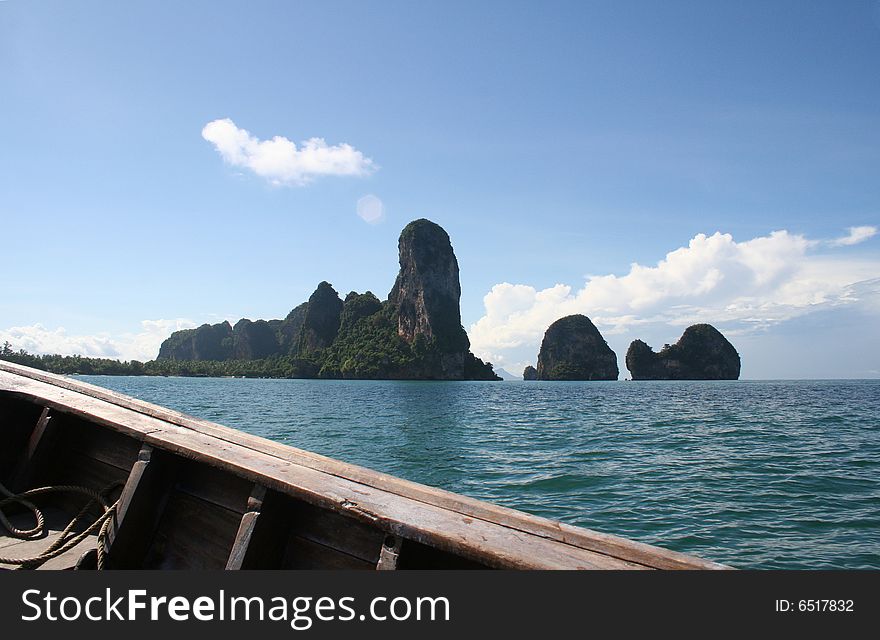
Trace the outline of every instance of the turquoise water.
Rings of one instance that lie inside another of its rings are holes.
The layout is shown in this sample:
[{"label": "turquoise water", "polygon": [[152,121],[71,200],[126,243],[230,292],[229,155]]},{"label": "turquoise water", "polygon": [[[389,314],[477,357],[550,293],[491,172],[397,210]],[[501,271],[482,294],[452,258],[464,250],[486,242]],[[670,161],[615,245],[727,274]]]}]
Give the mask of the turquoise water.
[{"label": "turquoise water", "polygon": [[742,568],[880,568],[880,381],[810,381],[521,383],[262,380],[82,376],[90,382],[268,438],[417,481],[563,521],[694,554]]}]

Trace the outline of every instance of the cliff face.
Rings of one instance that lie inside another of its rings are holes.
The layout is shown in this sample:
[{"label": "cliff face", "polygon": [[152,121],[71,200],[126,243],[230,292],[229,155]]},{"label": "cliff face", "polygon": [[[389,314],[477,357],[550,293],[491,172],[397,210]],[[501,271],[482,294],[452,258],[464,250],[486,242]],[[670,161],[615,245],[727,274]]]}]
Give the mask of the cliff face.
[{"label": "cliff face", "polygon": [[525,367],[523,373],[523,377],[522,375],[524,381],[532,381],[538,379],[537,371],[534,366],[529,365]]},{"label": "cliff face", "polygon": [[666,345],[659,353],[655,353],[645,342],[638,340],[631,343],[626,356],[626,366],[630,370],[633,380],[734,380],[739,378],[741,366],[740,357],[733,345],[713,326],[706,324],[697,324],[687,328],[678,342],[673,345]]},{"label": "cliff face", "polygon": [[302,356],[328,347],[334,340],[339,330],[340,320],[343,304],[334,288],[328,282],[322,281],[308,301],[306,311],[299,334],[298,355]]},{"label": "cliff face", "polygon": [[232,334],[233,342],[232,359],[238,359],[249,360],[266,358],[277,354],[279,349],[278,336],[276,331],[270,323],[264,320],[251,321],[247,319],[241,319],[234,325]]},{"label": "cliff face", "polygon": [[440,226],[426,220],[416,220],[401,232],[398,245],[400,270],[387,301],[381,302],[370,292],[363,294],[349,293],[343,306],[338,335],[324,356],[320,373],[322,377],[351,378],[482,380],[498,380],[490,364],[484,363],[470,353],[468,337],[461,325],[459,302],[460,290],[458,265],[448,235]]},{"label": "cliff face", "polygon": [[421,218],[408,224],[401,233],[398,244],[400,270],[387,301],[397,308],[397,332],[408,344],[413,344],[418,336],[435,343],[440,355],[441,378],[460,379],[463,375],[466,353],[469,349],[469,340],[461,324],[459,268],[448,234],[437,224]]},{"label": "cliff face", "polygon": [[297,368],[305,377],[419,379],[465,379],[498,380],[490,365],[470,354],[468,338],[461,324],[459,269],[448,234],[439,226],[427,220],[416,220],[403,229],[398,243],[400,271],[387,301],[381,302],[371,293],[350,292],[343,303],[330,283],[321,282],[308,301],[294,308],[284,320],[253,321],[242,319],[233,328],[227,323],[176,332],[162,343],[159,359],[192,360],[215,359],[256,360],[275,357],[296,360]]},{"label": "cliff face", "polygon": [[299,335],[305,320],[306,313],[308,308],[308,302],[305,302],[292,309],[283,321],[270,321],[270,323],[278,322],[276,331],[278,335],[280,351],[282,354],[293,355],[297,354],[299,345],[298,342]]},{"label": "cliff face", "polygon": [[217,361],[226,360],[232,358],[233,330],[228,320],[214,325],[204,324],[197,328],[174,332],[171,336],[162,343],[158,357],[159,359],[180,360],[210,360]]},{"label": "cliff face", "polygon": [[564,317],[551,324],[544,335],[538,359],[537,379],[544,380],[616,380],[619,374],[616,356],[592,322],[585,316],[579,314]]},{"label": "cliff face", "polygon": [[203,361],[201,360],[257,360],[281,356],[297,357],[319,351],[331,345],[339,328],[342,303],[333,287],[328,282],[322,282],[307,302],[295,307],[284,320],[257,320],[241,319],[233,327],[227,322],[174,332],[160,347],[158,359]]}]

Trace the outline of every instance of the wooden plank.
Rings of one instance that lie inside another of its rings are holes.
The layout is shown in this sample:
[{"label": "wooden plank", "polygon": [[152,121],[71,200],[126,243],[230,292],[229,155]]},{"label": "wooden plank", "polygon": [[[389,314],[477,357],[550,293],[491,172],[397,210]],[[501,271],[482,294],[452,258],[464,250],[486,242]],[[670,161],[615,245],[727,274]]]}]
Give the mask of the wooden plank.
[{"label": "wooden plank", "polygon": [[[11,536],[5,533],[5,529],[2,529],[5,535],[0,535],[0,555],[10,556],[12,554],[7,552],[6,548],[15,546],[34,541],[46,541],[46,547],[52,541],[47,538],[46,533],[36,538],[28,539],[24,539]],[[28,511],[26,514],[20,513],[10,517],[10,521],[16,526],[30,528],[35,525],[32,514]],[[53,509],[44,509],[43,510],[44,515]]]},{"label": "wooden plank", "polygon": [[[47,468],[45,474],[34,478],[42,485],[74,485],[86,487],[97,491],[101,491],[114,484],[121,485],[126,480],[128,472],[119,468],[97,460],[75,451],[69,450],[57,450],[50,456],[51,466]],[[60,496],[69,497],[77,501],[81,506],[87,498],[78,494],[57,494]],[[50,494],[50,501],[55,499],[54,494]]]},{"label": "wooden plank", "polygon": [[402,543],[401,537],[389,535],[384,539],[381,549],[379,559],[376,566],[376,570],[396,570]]},{"label": "wooden plank", "polygon": [[[96,542],[96,536],[91,535],[69,550],[47,561],[36,568],[40,570],[56,570],[71,569],[75,567],[80,557],[89,550],[95,548]],[[43,539],[32,541],[25,541],[21,544],[5,548],[0,555],[25,558],[38,555],[60,537],[60,532],[54,532],[51,536]],[[16,569],[19,565],[9,565],[0,563],[0,569]]]},{"label": "wooden plank", "polygon": [[149,468],[153,450],[151,446],[144,444],[140,448],[136,462],[132,466],[125,484],[118,500],[117,511],[116,516],[117,526],[115,530],[121,529],[132,507],[135,497],[142,485],[143,479]]},{"label": "wooden plank", "polygon": [[44,407],[28,441],[27,447],[23,457],[20,461],[12,483],[12,492],[19,492],[30,487],[33,478],[45,464],[44,458],[52,445],[52,441],[56,434],[49,426],[52,419],[49,408]]},{"label": "wooden plank", "polygon": [[[4,549],[5,547],[14,545],[19,544],[23,540],[7,535],[0,535],[0,550]],[[26,526],[30,527],[34,525],[33,521],[27,521]],[[0,556],[3,555],[4,551],[0,551]]]},{"label": "wooden plank", "polygon": [[241,570],[244,566],[246,555],[251,543],[259,516],[259,512],[247,512],[242,516],[232,549],[229,555],[226,566],[226,570]]},{"label": "wooden plank", "polygon": [[[255,499],[249,501],[249,507],[260,513],[257,518],[242,518],[236,540],[245,535],[250,536],[244,556],[240,561],[236,560],[232,565],[242,569],[277,569],[282,566],[284,554],[290,537],[291,523],[297,516],[290,497],[271,490],[266,490],[258,506]],[[263,492],[257,489],[256,499]],[[235,547],[229,557],[236,554]],[[231,568],[229,561],[226,568]],[[254,486],[266,489],[261,485]]]},{"label": "wooden plank", "polygon": [[227,473],[215,468],[197,461],[188,461],[180,466],[176,477],[175,486],[177,490],[186,492],[193,496],[240,514],[246,513],[253,484],[236,475]]},{"label": "wooden plank", "polygon": [[290,537],[282,565],[283,569],[309,569],[326,570],[330,569],[353,570],[373,570],[375,565],[337,550],[294,535]]},{"label": "wooden plank", "polygon": [[95,549],[97,542],[97,535],[91,535],[82,541],[67,552],[49,560],[38,568],[38,570],[64,570],[73,569],[77,564],[83,555]]},{"label": "wooden plank", "polygon": [[247,512],[243,514],[235,540],[226,565],[226,570],[239,570],[243,568],[256,529],[257,523],[266,493],[266,488],[261,485],[254,485],[247,506]]},{"label": "wooden plank", "polygon": [[158,528],[144,562],[143,569],[198,569],[203,570],[224,569],[233,546],[240,521],[238,514],[201,500],[183,492],[172,491]]},{"label": "wooden plank", "polygon": [[[255,481],[266,478],[269,486],[318,505],[354,513],[364,519],[398,529],[397,533],[451,550],[458,549],[476,559],[484,557],[488,547],[496,554],[494,561],[500,566],[558,566],[613,567],[641,566],[667,568],[727,568],[718,564],[616,537],[570,526],[395,479],[392,489],[375,487],[390,477],[289,448],[157,408],[165,421],[170,415],[178,421],[191,420],[195,426],[182,427],[150,419],[151,406],[132,399],[124,400],[138,410],[125,410],[114,397],[107,401],[96,398],[89,385],[60,378],[66,384],[81,388],[87,393],[66,393],[58,388],[16,375],[0,375],[0,385],[16,393],[48,400],[124,432],[138,433],[155,444],[239,473]],[[539,559],[532,549],[504,542],[503,537],[533,541],[542,538],[555,553]],[[495,531],[490,542],[481,542],[469,532],[487,527]],[[470,525],[457,533],[446,531],[441,520],[450,520]],[[229,452],[242,459],[247,451],[249,464],[236,464]],[[211,442],[208,455],[197,447]],[[357,499],[361,491],[370,497],[367,501]],[[320,485],[329,483],[331,492],[322,491]],[[365,506],[365,502],[380,509],[379,513]],[[433,515],[427,520],[413,519],[427,514]],[[380,512],[393,506],[393,513]]]},{"label": "wooden plank", "polygon": [[0,538],[0,555],[7,557],[24,557],[32,554],[22,551],[22,549],[35,549],[39,552],[44,550],[60,536],[60,530],[56,531],[49,530],[47,533],[37,538],[27,539],[14,538],[7,536]]},{"label": "wooden plank", "polygon": [[2,408],[3,416],[2,428],[3,432],[3,445],[0,449],[0,480],[6,487],[13,487],[14,474],[17,470],[19,462],[27,448],[29,439],[40,417],[43,407],[30,402],[20,401],[15,401],[7,396]]},{"label": "wooden plank", "polygon": [[75,451],[106,464],[128,472],[137,458],[141,445],[140,441],[120,433],[102,428],[80,419],[69,419],[65,420],[63,415],[59,427],[59,445],[69,450]]},{"label": "wooden plank", "polygon": [[306,503],[301,502],[292,507],[292,515],[291,532],[305,539],[340,551],[363,560],[375,566],[379,556],[379,550],[385,537],[385,532],[377,527],[371,522],[367,523],[359,520],[348,514],[322,508]]},{"label": "wooden plank", "polygon": [[47,427],[52,417],[48,407],[44,407],[39,418],[29,441],[26,454],[26,460],[31,460],[34,456],[45,433]]},{"label": "wooden plank", "polygon": [[116,519],[116,528],[111,528],[110,541],[108,548],[108,567],[121,569],[141,567],[154,536],[167,502],[174,476],[175,468],[174,460],[163,456],[149,445],[144,444],[141,449],[120,495]]}]

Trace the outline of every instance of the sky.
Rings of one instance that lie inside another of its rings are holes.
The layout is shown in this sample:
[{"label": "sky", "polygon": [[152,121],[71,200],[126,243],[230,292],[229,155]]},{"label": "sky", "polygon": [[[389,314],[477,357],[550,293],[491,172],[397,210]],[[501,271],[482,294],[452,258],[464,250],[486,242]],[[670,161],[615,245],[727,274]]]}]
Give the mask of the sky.
[{"label": "sky", "polygon": [[880,378],[880,3],[874,0],[835,2],[454,2],[228,2],[0,0],[0,221],[3,234],[0,339],[32,352],[151,359],[171,330],[227,319],[282,318],[326,279],[341,293],[370,290],[385,298],[397,272],[397,236],[407,221],[426,216],[449,231],[461,269],[462,319],[476,354],[515,374],[535,362],[543,331],[563,314],[583,313],[591,317],[622,361],[629,342],[640,337],[656,348],[675,341],[689,324],[708,321],[727,335],[742,355],[744,378]]}]

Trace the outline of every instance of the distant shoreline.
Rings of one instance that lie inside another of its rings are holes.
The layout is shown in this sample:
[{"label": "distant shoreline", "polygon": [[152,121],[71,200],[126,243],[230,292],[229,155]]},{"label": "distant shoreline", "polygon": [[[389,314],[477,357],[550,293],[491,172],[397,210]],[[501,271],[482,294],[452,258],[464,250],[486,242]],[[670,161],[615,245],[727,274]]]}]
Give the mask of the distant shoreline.
[{"label": "distant shoreline", "polygon": [[[93,358],[81,356],[35,355],[22,350],[15,351],[4,346],[0,353],[0,359],[61,375],[89,375],[150,377],[280,379],[331,380],[356,380],[449,381],[437,379],[388,378],[331,378],[286,374],[287,358],[273,358],[261,360],[199,361],[154,360],[142,362],[136,360],[124,361],[105,358]],[[880,381],[880,378],[741,378],[739,382],[847,381]],[[512,379],[503,382],[535,382]],[[677,380],[662,381],[636,381],[638,382],[677,382]],[[623,377],[615,382],[628,382]]]},{"label": "distant shoreline", "polygon": [[93,358],[80,356],[34,355],[22,350],[14,351],[7,343],[0,351],[0,359],[51,373],[63,375],[87,375],[208,378],[290,379],[351,380],[421,380],[448,381],[440,378],[348,377],[335,377],[311,375],[303,375],[302,371],[311,369],[304,366],[301,359],[283,356],[257,360],[194,361],[180,360],[123,361],[105,358]]}]

